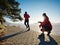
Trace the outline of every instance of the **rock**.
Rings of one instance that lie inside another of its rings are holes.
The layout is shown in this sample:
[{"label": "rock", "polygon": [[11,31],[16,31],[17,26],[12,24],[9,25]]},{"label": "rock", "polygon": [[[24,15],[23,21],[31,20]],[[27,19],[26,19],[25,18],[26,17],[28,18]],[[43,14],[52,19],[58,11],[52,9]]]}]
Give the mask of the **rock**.
[{"label": "rock", "polygon": [[4,25],[0,24],[0,37],[4,35],[4,32],[6,28]]}]

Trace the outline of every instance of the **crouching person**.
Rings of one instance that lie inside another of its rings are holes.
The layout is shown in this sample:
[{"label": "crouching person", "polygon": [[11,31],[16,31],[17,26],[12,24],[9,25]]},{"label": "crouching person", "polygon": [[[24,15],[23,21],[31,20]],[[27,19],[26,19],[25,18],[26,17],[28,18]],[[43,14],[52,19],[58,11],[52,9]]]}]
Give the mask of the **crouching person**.
[{"label": "crouching person", "polygon": [[50,35],[52,29],[52,25],[47,15],[45,14],[47,13],[43,13],[44,21],[42,22],[37,22],[41,24],[38,26],[43,28],[41,30],[44,35],[45,30],[46,31],[49,33],[46,35]]}]

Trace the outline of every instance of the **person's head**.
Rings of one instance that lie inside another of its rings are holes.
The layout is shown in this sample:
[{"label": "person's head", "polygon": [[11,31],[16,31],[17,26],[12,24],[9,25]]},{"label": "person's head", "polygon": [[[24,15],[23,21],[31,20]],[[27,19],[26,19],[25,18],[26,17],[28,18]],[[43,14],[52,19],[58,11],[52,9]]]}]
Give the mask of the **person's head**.
[{"label": "person's head", "polygon": [[49,17],[45,14],[47,13],[43,13],[43,17],[46,18],[47,18]]},{"label": "person's head", "polygon": [[25,14],[27,14],[27,11],[25,11]]}]

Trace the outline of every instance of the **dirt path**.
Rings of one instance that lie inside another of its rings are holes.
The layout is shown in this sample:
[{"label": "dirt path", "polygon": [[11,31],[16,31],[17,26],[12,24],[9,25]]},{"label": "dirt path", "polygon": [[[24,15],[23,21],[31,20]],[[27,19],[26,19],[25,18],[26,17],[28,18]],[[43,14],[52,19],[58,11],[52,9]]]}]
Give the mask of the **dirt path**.
[{"label": "dirt path", "polygon": [[13,37],[8,39],[8,41],[15,43],[13,44],[15,45],[38,45],[39,41],[37,38],[38,38],[38,33],[34,31],[30,31],[23,33]]},{"label": "dirt path", "polygon": [[[56,36],[52,35],[48,37],[49,36],[45,35],[44,36],[40,33],[32,30],[26,32],[26,30],[20,28],[20,29],[19,31],[17,27],[15,27],[11,29],[13,30],[10,29],[8,32],[6,29],[6,35],[12,34],[10,35],[12,35],[17,32],[21,32],[16,35],[9,38],[5,41],[4,41],[3,45],[60,45],[60,36]],[[9,29],[8,27],[7,29]],[[14,29],[15,29],[14,31],[13,29]],[[0,43],[0,45],[1,45],[1,44]]]}]

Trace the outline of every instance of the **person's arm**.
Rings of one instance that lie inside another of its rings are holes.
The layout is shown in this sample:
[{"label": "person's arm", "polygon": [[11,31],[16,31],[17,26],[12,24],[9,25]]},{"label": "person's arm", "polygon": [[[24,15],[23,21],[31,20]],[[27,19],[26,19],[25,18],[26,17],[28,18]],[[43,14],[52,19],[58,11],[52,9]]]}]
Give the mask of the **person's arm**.
[{"label": "person's arm", "polygon": [[44,26],[47,22],[48,24],[48,20],[46,18],[41,24],[40,26]]},{"label": "person's arm", "polygon": [[29,14],[28,17],[30,18]]},{"label": "person's arm", "polygon": [[40,23],[39,27],[41,27],[41,23],[43,22],[39,21],[37,22]]},{"label": "person's arm", "polygon": [[25,19],[25,15],[24,13],[24,17]]},{"label": "person's arm", "polygon": [[38,23],[43,23],[40,21],[38,21]]}]

